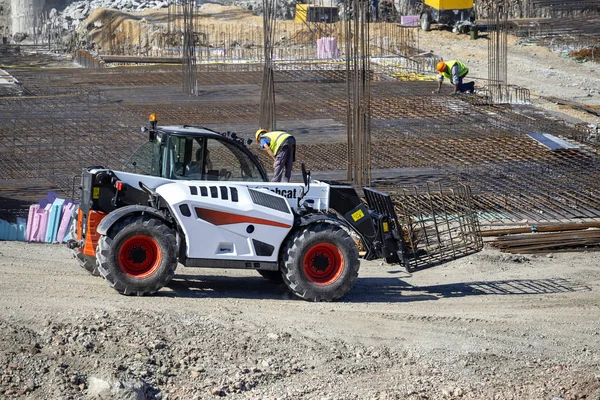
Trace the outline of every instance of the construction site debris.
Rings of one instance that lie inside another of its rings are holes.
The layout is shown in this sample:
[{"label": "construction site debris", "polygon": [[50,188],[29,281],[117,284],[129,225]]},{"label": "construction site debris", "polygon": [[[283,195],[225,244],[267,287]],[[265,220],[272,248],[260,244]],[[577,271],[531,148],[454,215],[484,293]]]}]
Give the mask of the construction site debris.
[{"label": "construction site debris", "polygon": [[596,62],[600,61],[600,46],[591,46],[579,50],[573,51],[569,53],[569,57],[581,62],[592,61]]}]

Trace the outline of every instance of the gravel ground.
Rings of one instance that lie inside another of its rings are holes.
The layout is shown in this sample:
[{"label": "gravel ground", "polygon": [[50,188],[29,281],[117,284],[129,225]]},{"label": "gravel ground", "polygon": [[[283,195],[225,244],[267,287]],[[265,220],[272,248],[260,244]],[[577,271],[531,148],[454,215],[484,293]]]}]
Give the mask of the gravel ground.
[{"label": "gravel ground", "polygon": [[[251,271],[180,268],[173,282],[154,297],[127,297],[116,294],[101,278],[94,278],[78,267],[65,246],[0,241],[0,399],[209,399],[222,397],[240,399],[600,399],[600,252],[561,253],[550,256],[511,256],[491,249],[430,269],[411,274],[378,262],[363,262],[355,288],[341,301],[334,303],[308,303],[292,297],[283,285],[270,283]],[[509,83],[529,87],[538,106],[593,123],[598,117],[561,109],[539,96],[554,96],[594,105],[600,104],[598,64],[577,64],[545,49],[512,45],[509,54]],[[447,59],[464,59],[476,80],[487,75],[487,41],[441,31],[420,33],[420,48],[434,51]]]},{"label": "gravel ground", "polygon": [[223,397],[238,399],[600,399],[600,253],[564,253],[551,256],[512,256],[489,249],[444,265],[410,274],[379,262],[363,262],[355,288],[341,301],[333,303],[308,303],[292,297],[283,285],[270,283],[251,271],[180,268],[173,282],[153,297],[128,297],[117,294],[100,278],[93,277],[79,267],[65,246],[0,241],[0,398],[55,399],[198,399]]}]

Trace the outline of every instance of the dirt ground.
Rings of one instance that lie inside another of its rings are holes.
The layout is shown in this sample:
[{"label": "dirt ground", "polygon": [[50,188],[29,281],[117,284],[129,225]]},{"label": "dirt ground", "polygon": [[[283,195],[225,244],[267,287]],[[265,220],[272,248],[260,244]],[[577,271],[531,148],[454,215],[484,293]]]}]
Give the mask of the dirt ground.
[{"label": "dirt ground", "polygon": [[171,284],[152,297],[127,297],[119,295],[104,282],[78,267],[65,246],[0,241],[0,398],[63,399],[93,398],[152,399],[200,399],[221,397],[247,399],[600,399],[600,252],[569,253],[539,256],[513,256],[489,250],[412,274],[378,262],[363,262],[355,288],[340,302],[310,303],[293,298],[283,285],[271,283],[252,271],[180,268]]}]

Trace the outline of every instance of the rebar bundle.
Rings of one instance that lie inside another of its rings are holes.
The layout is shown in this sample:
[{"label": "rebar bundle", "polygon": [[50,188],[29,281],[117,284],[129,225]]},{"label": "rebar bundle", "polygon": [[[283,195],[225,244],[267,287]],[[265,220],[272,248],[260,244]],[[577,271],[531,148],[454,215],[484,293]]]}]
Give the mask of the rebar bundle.
[{"label": "rebar bundle", "polygon": [[490,34],[490,38],[488,44],[488,69],[489,89],[493,101],[498,102],[504,102],[508,101],[509,97],[507,82],[507,19],[508,15],[507,10],[507,0],[494,1],[490,6],[488,25],[488,30]]},{"label": "rebar bundle", "polygon": [[346,75],[347,97],[347,138],[348,142],[347,151],[347,179],[358,186],[369,185],[371,180],[370,169],[370,64],[369,29],[369,3],[362,0],[346,0],[345,7],[346,14],[345,19]]},{"label": "rebar bundle", "polygon": [[183,60],[182,83],[183,92],[192,95],[198,95],[198,91],[196,77],[196,65],[195,42],[195,0],[182,0],[183,16],[183,21],[184,25],[183,32]]},{"label": "rebar bundle", "polygon": [[261,97],[260,110],[259,127],[270,131],[276,129],[275,102],[274,73],[273,51],[276,22],[276,0],[263,0],[264,58],[263,75]]}]

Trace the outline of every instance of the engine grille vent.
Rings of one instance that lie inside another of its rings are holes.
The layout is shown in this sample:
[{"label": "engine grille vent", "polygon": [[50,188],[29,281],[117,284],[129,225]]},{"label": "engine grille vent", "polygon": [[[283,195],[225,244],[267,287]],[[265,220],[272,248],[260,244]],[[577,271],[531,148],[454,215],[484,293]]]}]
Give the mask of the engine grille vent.
[{"label": "engine grille vent", "polygon": [[289,207],[287,203],[284,199],[269,194],[264,192],[251,189],[249,189],[250,196],[254,204],[260,205],[265,207],[289,214],[290,212]]}]

